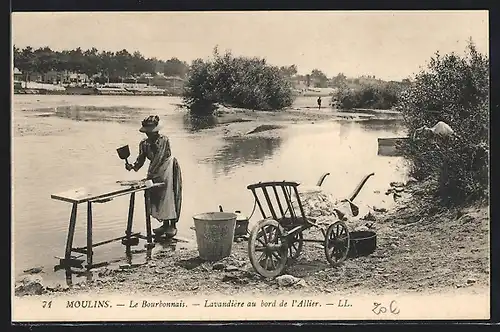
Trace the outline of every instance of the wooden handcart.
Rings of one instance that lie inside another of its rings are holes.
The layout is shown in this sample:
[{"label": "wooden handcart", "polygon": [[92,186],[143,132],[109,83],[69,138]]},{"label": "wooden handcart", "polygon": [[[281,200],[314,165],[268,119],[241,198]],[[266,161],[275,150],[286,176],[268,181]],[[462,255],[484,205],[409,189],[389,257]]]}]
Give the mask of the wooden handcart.
[{"label": "wooden handcart", "polygon": [[[345,222],[345,216],[338,210],[334,211],[334,215],[337,219],[326,225],[318,223],[315,219],[306,216],[299,194],[299,183],[287,181],[280,182],[260,182],[246,187],[252,192],[263,219],[258,222],[251,231],[248,243],[248,252],[251,263],[255,270],[261,275],[268,278],[276,277],[282,273],[286,266],[288,260],[298,258],[301,253],[304,242],[323,243],[326,259],[334,268],[342,263],[348,255],[350,243],[349,230]],[[359,209],[352,203],[366,182],[375,173],[371,173],[363,178],[350,196],[343,201],[349,203],[353,215],[357,216]],[[319,228],[323,235],[323,239],[305,239],[303,233],[312,227]],[[321,185],[328,172],[319,179],[317,186]]]}]

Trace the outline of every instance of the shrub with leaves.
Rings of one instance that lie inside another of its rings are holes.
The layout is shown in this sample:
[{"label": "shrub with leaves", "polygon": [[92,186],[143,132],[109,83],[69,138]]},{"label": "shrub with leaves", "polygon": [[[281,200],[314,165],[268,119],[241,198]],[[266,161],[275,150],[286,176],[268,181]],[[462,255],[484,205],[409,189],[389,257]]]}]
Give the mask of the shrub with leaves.
[{"label": "shrub with leaves", "polygon": [[[410,139],[400,147],[406,159],[410,161],[410,174],[419,180],[434,179],[438,185],[436,193],[442,203],[446,205],[462,204],[487,196],[489,177],[488,165],[489,161],[489,59],[478,51],[470,40],[465,53],[462,57],[453,53],[442,56],[438,53],[430,60],[428,68],[417,74],[411,87],[403,93],[397,107],[402,113],[404,122],[410,133]],[[458,137],[440,137],[429,132],[425,136],[413,139],[412,135],[417,128],[434,126],[440,120],[451,126]]]},{"label": "shrub with leaves", "polygon": [[281,73],[278,67],[267,65],[265,59],[245,57],[234,57],[230,52],[220,55],[215,47],[213,58],[205,61],[200,59],[194,61],[191,67],[184,94],[184,101],[191,111],[198,114],[212,114],[215,109],[214,105],[218,103],[229,106],[268,111],[278,110],[291,105],[293,101],[291,84]]},{"label": "shrub with leaves", "polygon": [[349,110],[355,108],[384,109],[389,109],[396,105],[402,92],[407,86],[406,84],[398,82],[391,82],[378,81],[372,82],[361,83],[353,89],[346,86],[342,87],[334,97],[339,102],[342,109]]}]

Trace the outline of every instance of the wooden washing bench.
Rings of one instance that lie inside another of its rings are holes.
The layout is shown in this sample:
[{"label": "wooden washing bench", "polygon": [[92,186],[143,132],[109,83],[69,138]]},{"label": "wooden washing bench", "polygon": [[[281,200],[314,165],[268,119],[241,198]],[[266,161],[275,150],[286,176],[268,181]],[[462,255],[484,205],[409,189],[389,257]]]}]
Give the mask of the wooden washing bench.
[{"label": "wooden washing bench", "polygon": [[[93,265],[93,248],[105,244],[120,240],[130,243],[132,238],[136,239],[141,238],[147,240],[146,247],[150,248],[154,247],[151,225],[151,221],[150,214],[151,210],[149,189],[164,186],[164,183],[156,183],[151,187],[147,187],[143,184],[135,186],[131,185],[123,185],[119,183],[112,183],[99,186],[91,186],[71,190],[51,195],[52,199],[68,202],[72,204],[69,226],[64,258],[60,258],[60,266],[64,268],[75,267],[81,267],[83,260],[78,260],[78,257],[71,256],[73,252],[87,255],[87,270],[98,264]],[[108,202],[117,197],[125,195],[130,195],[130,199],[126,232],[124,236],[100,242],[94,244],[92,240],[92,207],[93,203],[103,203]],[[76,224],[78,204],[87,203],[87,246],[74,249],[73,242]],[[133,219],[135,200],[135,194],[140,191],[144,191],[145,205],[146,229],[147,235],[144,236],[139,233],[132,233]]]}]

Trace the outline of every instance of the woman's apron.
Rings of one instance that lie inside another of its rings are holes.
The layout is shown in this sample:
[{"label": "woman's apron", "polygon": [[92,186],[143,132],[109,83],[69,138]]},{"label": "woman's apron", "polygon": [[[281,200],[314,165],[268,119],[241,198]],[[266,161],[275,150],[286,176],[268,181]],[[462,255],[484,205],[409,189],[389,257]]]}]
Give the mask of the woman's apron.
[{"label": "woman's apron", "polygon": [[168,155],[169,148],[167,139],[160,140],[157,153],[151,161],[148,171],[148,179],[152,179],[154,183],[164,182],[165,186],[150,189],[151,216],[161,221],[172,220],[176,222],[179,220],[182,202],[182,180],[181,169],[176,158]]}]

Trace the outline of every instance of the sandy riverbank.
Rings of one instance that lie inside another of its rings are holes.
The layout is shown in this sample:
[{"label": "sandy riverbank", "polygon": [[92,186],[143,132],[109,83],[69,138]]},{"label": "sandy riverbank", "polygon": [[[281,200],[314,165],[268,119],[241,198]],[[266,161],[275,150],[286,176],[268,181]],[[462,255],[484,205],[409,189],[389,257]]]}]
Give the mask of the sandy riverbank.
[{"label": "sandy riverbank", "polygon": [[[451,291],[464,288],[481,290],[489,286],[489,225],[488,206],[477,206],[455,210],[429,211],[423,185],[414,183],[404,188],[395,209],[387,212],[372,212],[372,226],[377,232],[377,249],[372,255],[348,260],[338,268],[331,268],[326,261],[323,248],[314,244],[305,244],[303,253],[298,260],[290,265],[286,273],[303,281],[289,286],[280,286],[275,279],[266,280],[255,273],[249,261],[246,241],[234,243],[232,256],[215,263],[204,262],[199,259],[196,248],[181,246],[166,246],[155,251],[150,261],[130,265],[123,262],[94,270],[88,281],[78,281],[72,287],[43,284],[43,274],[36,270],[25,279],[31,287],[18,287],[17,294],[51,294],[51,296],[78,294],[126,293],[167,294],[175,296],[203,294],[211,295],[299,293],[304,294],[407,292],[413,293]],[[366,114],[339,112],[331,109],[325,110],[292,108],[279,112],[256,112],[252,110],[221,108],[216,118],[219,125],[208,129],[227,137],[246,135],[274,135],[280,128],[289,124],[337,120],[358,121],[397,119],[394,113]],[[81,112],[103,112],[92,108]],[[305,237],[319,236],[313,232]]]},{"label": "sandy riverbank", "polygon": [[401,115],[397,112],[390,110],[373,110],[370,112],[337,110],[332,108],[325,108],[319,109],[311,107],[292,107],[284,109],[280,111],[257,111],[239,108],[219,107],[214,116],[216,125],[210,128],[204,129],[207,132],[219,132],[226,137],[237,137],[245,135],[258,135],[273,136],[277,131],[291,125],[307,123],[312,124],[333,121],[376,123],[396,122],[401,121]]},{"label": "sandy riverbank", "polygon": [[[204,132],[211,135],[215,134],[227,137],[236,137],[249,134],[271,136],[276,135],[276,131],[290,125],[306,123],[311,124],[328,121],[367,122],[376,124],[382,122],[400,121],[401,117],[399,113],[389,110],[374,110],[370,112],[352,111],[343,111],[330,108],[319,109],[311,107],[292,107],[277,111],[257,111],[238,108],[220,107],[215,116],[196,120],[207,123],[201,123]],[[142,109],[137,107],[115,106],[69,105],[65,102],[61,102],[61,105],[55,104],[50,106],[34,103],[30,105],[23,105],[22,116],[16,116],[13,126],[14,134],[19,136],[28,135],[33,133],[47,135],[54,133],[61,134],[71,129],[67,127],[65,128],[54,127],[50,118],[74,119],[80,121],[99,121],[122,122],[130,121],[136,114],[149,112],[147,108]],[[174,104],[179,107],[179,112],[183,113],[188,117],[188,111],[179,104]]]},{"label": "sandy riverbank", "polygon": [[[205,262],[199,259],[197,250],[193,248],[166,246],[155,252],[149,260],[132,264],[119,263],[94,270],[88,281],[80,281],[70,288],[63,286],[34,288],[36,293],[57,296],[76,294],[142,294],[175,296],[265,294],[299,294],[304,295],[345,294],[424,293],[453,292],[463,288],[480,293],[489,288],[489,223],[488,206],[478,205],[456,210],[428,211],[427,204],[421,195],[426,189],[422,184],[408,184],[401,193],[395,209],[391,211],[371,212],[370,226],[377,232],[377,250],[369,256],[349,259],[339,268],[329,267],[321,245],[305,243],[302,255],[287,267],[284,273],[297,278],[286,286],[275,279],[265,279],[256,274],[249,261],[246,241],[235,242],[231,256],[216,262]],[[311,230],[305,233],[306,238],[322,236]],[[359,219],[348,224],[350,228],[364,222]],[[32,283],[44,273],[27,277]],[[22,287],[18,288],[17,295],[23,295]]]}]

